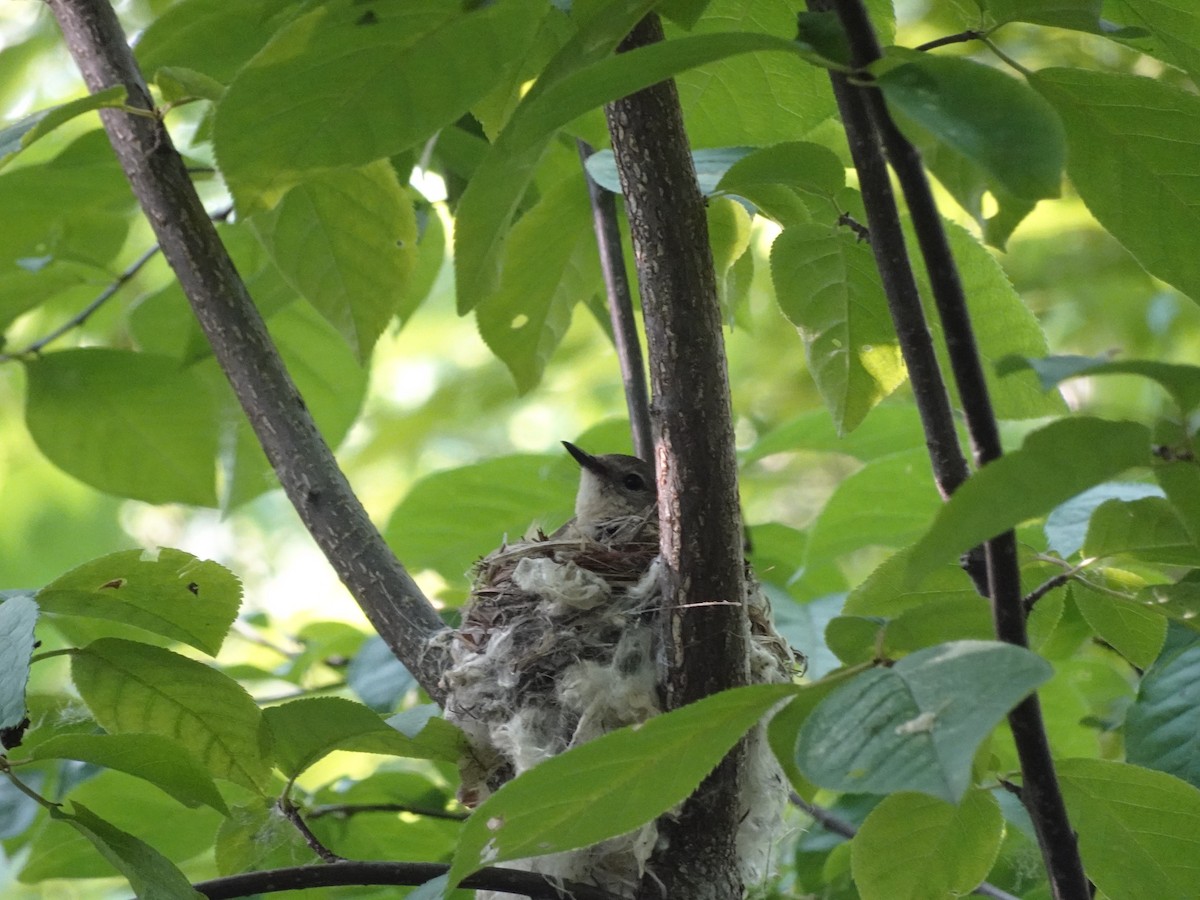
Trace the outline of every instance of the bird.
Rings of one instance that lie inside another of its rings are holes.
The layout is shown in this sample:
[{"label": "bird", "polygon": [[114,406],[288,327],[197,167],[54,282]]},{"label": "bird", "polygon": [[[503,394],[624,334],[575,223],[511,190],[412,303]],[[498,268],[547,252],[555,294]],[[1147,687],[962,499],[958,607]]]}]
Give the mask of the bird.
[{"label": "bird", "polygon": [[580,466],[580,480],[574,507],[575,516],[551,535],[551,540],[579,534],[594,539],[611,535],[614,524],[629,517],[640,517],[648,524],[657,514],[657,493],[654,466],[638,457],[622,454],[592,455],[566,440],[562,445]]}]

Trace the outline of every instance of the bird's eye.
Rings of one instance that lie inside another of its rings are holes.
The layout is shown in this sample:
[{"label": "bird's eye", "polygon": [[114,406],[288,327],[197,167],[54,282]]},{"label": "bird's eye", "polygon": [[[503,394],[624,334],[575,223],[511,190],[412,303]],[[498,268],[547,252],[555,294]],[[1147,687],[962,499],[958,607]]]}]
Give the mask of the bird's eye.
[{"label": "bird's eye", "polygon": [[625,475],[622,481],[624,487],[631,491],[642,491],[646,489],[646,484],[642,477],[635,473],[630,473]]}]

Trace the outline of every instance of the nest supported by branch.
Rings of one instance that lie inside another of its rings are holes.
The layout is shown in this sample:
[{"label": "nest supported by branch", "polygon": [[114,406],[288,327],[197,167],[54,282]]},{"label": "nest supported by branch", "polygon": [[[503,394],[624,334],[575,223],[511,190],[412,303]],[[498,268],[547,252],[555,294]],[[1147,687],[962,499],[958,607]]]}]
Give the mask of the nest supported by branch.
[{"label": "nest supported by branch", "polygon": [[[475,807],[505,782],[547,758],[613,730],[647,720],[662,711],[659,677],[663,655],[658,625],[664,601],[661,585],[657,523],[641,515],[608,522],[595,538],[570,530],[551,539],[543,535],[502,547],[476,564],[473,591],[451,646],[451,665],[444,677],[447,718],[466,732],[473,752],[461,762],[460,800]],[[758,882],[767,874],[772,834],[776,834],[787,790],[783,776],[758,727],[752,734],[743,788],[745,812],[739,836],[739,854],[746,883]],[[623,896],[633,896],[659,834],[652,822],[637,831],[585,849],[527,860],[524,867],[549,875],[596,885]],[[746,578],[746,599],[750,615],[751,682],[790,682],[797,664],[791,650],[770,624],[769,607],[755,580]]]}]

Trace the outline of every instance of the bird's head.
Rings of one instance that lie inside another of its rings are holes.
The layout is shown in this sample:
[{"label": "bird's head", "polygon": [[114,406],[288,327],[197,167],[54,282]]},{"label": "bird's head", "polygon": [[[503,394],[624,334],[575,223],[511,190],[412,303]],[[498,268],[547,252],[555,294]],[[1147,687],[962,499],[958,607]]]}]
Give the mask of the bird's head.
[{"label": "bird's head", "polygon": [[650,511],[656,502],[657,496],[654,465],[636,457],[620,454],[593,455],[564,440],[563,445],[581,467],[580,485],[575,504],[576,526],[586,529],[609,520]]}]

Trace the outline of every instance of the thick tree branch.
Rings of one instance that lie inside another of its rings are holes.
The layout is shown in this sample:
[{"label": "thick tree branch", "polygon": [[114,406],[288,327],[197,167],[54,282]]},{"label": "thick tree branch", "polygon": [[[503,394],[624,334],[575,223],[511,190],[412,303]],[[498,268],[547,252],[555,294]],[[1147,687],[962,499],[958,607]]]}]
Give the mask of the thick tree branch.
[{"label": "thick tree branch", "polygon": [[[260,894],[325,887],[359,885],[419,885],[445,873],[449,867],[444,864],[422,863],[393,863],[343,861],[327,865],[300,866],[224,877],[196,884],[195,889],[211,900],[228,900]],[[561,900],[565,895],[580,900],[621,900],[608,892],[591,886],[570,882],[557,882],[545,875],[496,867],[482,869],[463,880],[463,889],[502,891],[539,900]]]},{"label": "thick tree branch", "polygon": [[[428,650],[430,637],[444,625],[372,524],[317,429],[269,337],[264,324],[191,183],[186,169],[161,121],[155,116],[106,109],[100,114],[119,161],[213,349],[287,495],[317,543],[385,641],[432,696],[439,697],[440,656]],[[95,93],[117,84],[126,87],[131,107],[153,111],[153,102],[108,0],[47,0],[89,89]]]},{"label": "thick tree branch", "polygon": [[[710,694],[747,682],[746,612],[743,603],[743,568],[730,395],[707,223],[673,82],[663,82],[614,103],[606,110],[635,251],[650,361],[662,550],[665,565],[667,677],[665,691],[667,708],[676,708]],[[652,874],[643,885],[643,896],[689,897],[695,900],[742,897],[734,849],[741,749],[731,754],[685,806],[680,818],[660,822],[668,847],[651,860]],[[619,50],[626,51],[662,40],[661,23],[652,15],[636,26]]]},{"label": "thick tree branch", "polygon": [[[889,115],[881,92],[868,86],[860,91],[903,191],[929,275],[936,308],[941,319],[951,365],[977,462],[983,466],[1002,455],[998,424],[992,408],[959,274],[918,151],[900,132]],[[1053,896],[1061,900],[1088,900],[1090,891],[1060,791],[1037,696],[1032,694],[1008,715],[1021,763],[1024,783],[1022,797],[1034,824],[1048,871]],[[988,589],[998,639],[1020,646],[1028,646],[1015,536],[1010,530],[985,544]],[[862,0],[836,0],[836,11],[849,39],[853,65],[862,69],[883,55]]]},{"label": "thick tree branch", "polygon": [[[635,455],[647,461],[653,460],[653,445],[648,388],[631,293],[624,262],[615,199],[592,178],[584,165],[584,172],[590,199],[601,267],[607,293],[607,301],[623,383]],[[594,153],[594,149],[581,139],[577,142],[582,164]]]}]

